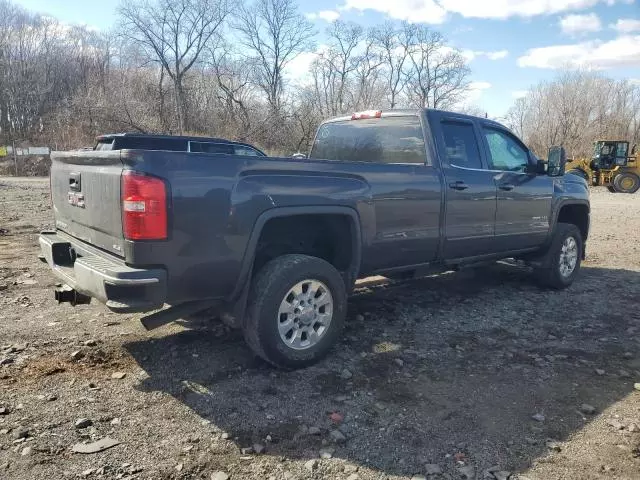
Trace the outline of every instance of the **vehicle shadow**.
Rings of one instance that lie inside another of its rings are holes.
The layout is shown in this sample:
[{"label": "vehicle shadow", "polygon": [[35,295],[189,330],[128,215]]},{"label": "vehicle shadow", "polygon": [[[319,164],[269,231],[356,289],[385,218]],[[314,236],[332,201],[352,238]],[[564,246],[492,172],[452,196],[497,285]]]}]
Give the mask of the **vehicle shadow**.
[{"label": "vehicle shadow", "polygon": [[[335,449],[334,456],[389,475],[425,474],[423,463],[436,463],[455,474],[459,459],[475,466],[477,473],[496,464],[503,470],[521,471],[546,452],[548,439],[563,440],[593,418],[577,411],[583,403],[591,404],[600,412],[632,391],[634,382],[619,373],[640,371],[640,354],[635,336],[640,330],[639,304],[640,272],[584,267],[581,276],[571,289],[559,292],[545,290],[533,285],[529,274],[521,269],[499,265],[488,268],[358,289],[350,300],[348,323],[343,340],[326,360],[308,369],[291,372],[275,370],[253,357],[239,332],[209,332],[196,323],[178,334],[129,343],[124,346],[149,376],[139,386],[140,390],[168,392],[217,429],[228,433],[239,449],[258,443],[266,446],[266,455],[303,459],[317,458],[321,448]],[[533,420],[534,413],[544,415],[545,421]],[[596,368],[608,372],[598,376]]]}]

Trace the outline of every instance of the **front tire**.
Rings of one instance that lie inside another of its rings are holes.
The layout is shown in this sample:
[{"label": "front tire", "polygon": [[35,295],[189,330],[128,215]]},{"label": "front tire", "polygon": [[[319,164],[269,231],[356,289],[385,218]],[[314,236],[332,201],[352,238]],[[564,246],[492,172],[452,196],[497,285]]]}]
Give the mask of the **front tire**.
[{"label": "front tire", "polygon": [[267,263],[254,277],[249,294],[249,302],[244,327],[244,335],[247,342],[256,354],[274,366],[294,369],[309,366],[323,358],[337,341],[342,331],[346,313],[347,297],[344,282],[339,272],[329,263],[319,258],[296,254],[281,256]]},{"label": "front tire", "polygon": [[631,194],[634,193],[640,189],[640,177],[634,173],[628,172],[624,172],[615,176],[613,182],[615,190],[620,193],[627,193]]},{"label": "front tire", "polygon": [[580,232],[576,225],[564,223],[558,223],[550,246],[547,255],[545,266],[537,269],[536,274],[539,281],[543,286],[555,289],[563,289],[569,287],[575,279],[580,269],[583,250],[583,240]]}]

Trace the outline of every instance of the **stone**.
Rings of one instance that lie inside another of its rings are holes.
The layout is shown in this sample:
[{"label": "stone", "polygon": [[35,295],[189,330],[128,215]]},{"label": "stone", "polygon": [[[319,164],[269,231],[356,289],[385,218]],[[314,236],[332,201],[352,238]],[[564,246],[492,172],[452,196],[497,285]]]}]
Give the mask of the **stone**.
[{"label": "stone", "polygon": [[305,469],[311,472],[315,471],[318,467],[318,460],[316,459],[311,459],[304,464]]},{"label": "stone", "polygon": [[345,443],[347,439],[345,435],[339,430],[335,429],[337,430],[332,430],[329,435],[331,439],[334,443],[339,444]]},{"label": "stone", "polygon": [[92,420],[85,418],[80,418],[82,419],[78,419],[75,423],[75,428],[80,429],[86,428],[92,425],[93,424]]},{"label": "stone", "polygon": [[46,400],[50,402],[55,401],[58,399],[57,395],[53,394],[51,394],[46,396]]},{"label": "stone", "polygon": [[623,430],[625,427],[625,425],[616,419],[612,419],[607,421],[607,424],[617,430]]},{"label": "stone", "polygon": [[123,379],[126,377],[126,373],[122,372],[114,372],[111,376],[112,379],[119,380]]},{"label": "stone", "polygon": [[413,476],[412,475],[411,480],[427,480],[425,476],[419,475],[415,476]]},{"label": "stone", "polygon": [[32,447],[30,446],[26,446],[28,447],[23,448],[21,452],[21,456],[27,456],[32,454]]},{"label": "stone", "polygon": [[110,422],[111,425],[120,425],[122,423],[121,418],[117,417],[115,418],[113,418]]},{"label": "stone", "polygon": [[335,453],[335,449],[331,448],[324,448],[320,449],[319,454],[320,458],[325,459],[331,459]]},{"label": "stone", "polygon": [[359,471],[359,466],[355,465],[348,464],[343,467],[343,473],[348,474],[354,473]]},{"label": "stone", "polygon": [[580,406],[580,412],[585,414],[588,415],[592,415],[596,412],[596,408],[594,406],[585,403]]},{"label": "stone", "polygon": [[91,454],[101,452],[108,449],[120,444],[120,442],[114,439],[108,438],[110,437],[106,437],[98,441],[92,443],[86,444],[81,443],[73,445],[72,451],[76,453],[87,454]]},{"label": "stone", "polygon": [[543,414],[539,413],[537,413],[531,417],[534,420],[538,422],[544,422],[546,418]]},{"label": "stone", "polygon": [[474,480],[475,478],[475,469],[472,465],[468,465],[466,466],[462,466],[458,468],[458,471],[462,477],[466,480]]},{"label": "stone", "polygon": [[635,383],[634,385],[634,389],[638,391],[640,391],[640,383]]},{"label": "stone", "polygon": [[635,423],[632,423],[627,426],[627,431],[634,433],[640,431],[640,427]]},{"label": "stone", "polygon": [[84,352],[80,350],[78,350],[71,353],[71,358],[76,361],[80,360],[81,359],[85,356]]},{"label": "stone", "polygon": [[400,367],[402,367],[404,366],[404,362],[403,360],[399,358],[395,358],[394,361],[394,363]]},{"label": "stone", "polygon": [[359,480],[360,476],[359,477],[358,473],[352,473],[354,474],[350,474],[347,478],[347,480]]},{"label": "stone", "polygon": [[510,476],[511,476],[511,472],[505,471],[496,471],[498,472],[493,472],[493,476],[494,476],[496,480],[509,480]]},{"label": "stone", "polygon": [[254,452],[259,455],[264,454],[266,450],[266,448],[264,445],[257,443],[252,446]]},{"label": "stone", "polygon": [[212,479],[210,480],[229,480],[230,476],[225,472],[221,471],[217,471],[213,473],[212,473],[210,478]]},{"label": "stone", "polygon": [[595,369],[595,373],[600,376],[602,376],[606,374],[605,370],[601,369]]},{"label": "stone", "polygon": [[630,378],[631,376],[631,374],[627,371],[623,369],[620,369],[618,373],[621,378]]},{"label": "stone", "polygon": [[424,468],[425,468],[425,473],[428,475],[439,475],[443,473],[443,469],[437,464],[426,464]]},{"label": "stone", "polygon": [[9,408],[4,406],[0,406],[0,415],[8,415],[10,413],[10,409]]},{"label": "stone", "polygon": [[8,357],[0,359],[0,366],[7,365],[14,363],[14,361],[12,358]]},{"label": "stone", "polygon": [[93,340],[88,340],[83,343],[84,346],[89,347],[93,347],[97,346],[97,341],[92,339]]},{"label": "stone", "polygon": [[546,443],[546,447],[553,451],[560,452],[562,449],[560,443],[552,440],[548,440]]},{"label": "stone", "polygon": [[14,431],[13,436],[14,439],[25,439],[29,437],[30,433],[28,429],[22,428],[18,428],[18,429]]},{"label": "stone", "polygon": [[355,318],[356,321],[361,323],[365,321],[365,317],[361,314],[357,314]]},{"label": "stone", "polygon": [[342,379],[347,380],[351,379],[353,376],[352,372],[347,369],[343,369],[340,375],[340,376]]},{"label": "stone", "polygon": [[222,432],[221,438],[225,440],[228,440],[231,436],[228,432],[224,432],[223,434]]},{"label": "stone", "polygon": [[244,455],[249,455],[254,453],[253,447],[244,447],[246,448],[241,448],[241,454]]},{"label": "stone", "polygon": [[321,430],[319,427],[315,426],[310,426],[307,431],[308,435],[316,436],[321,435]]}]

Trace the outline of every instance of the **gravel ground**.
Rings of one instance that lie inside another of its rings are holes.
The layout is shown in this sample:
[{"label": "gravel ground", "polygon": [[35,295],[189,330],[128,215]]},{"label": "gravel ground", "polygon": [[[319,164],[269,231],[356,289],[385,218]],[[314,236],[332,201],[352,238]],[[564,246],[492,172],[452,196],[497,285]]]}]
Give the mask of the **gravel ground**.
[{"label": "gravel ground", "polygon": [[[423,479],[640,479],[640,392],[633,389],[640,378],[640,195],[611,194],[599,188],[592,193],[592,230],[587,261],[577,282],[567,292],[549,292],[536,287],[525,270],[504,265],[401,283],[364,282],[351,300],[344,340],[323,363],[299,372],[275,371],[253,357],[239,334],[203,317],[146,333],[135,315],[115,315],[99,304],[76,307],[55,304],[50,291],[55,279],[37,258],[37,232],[52,225],[47,179],[0,179],[0,478],[25,480],[78,478],[99,479]],[[120,443],[96,454],[74,452],[106,437]]]}]

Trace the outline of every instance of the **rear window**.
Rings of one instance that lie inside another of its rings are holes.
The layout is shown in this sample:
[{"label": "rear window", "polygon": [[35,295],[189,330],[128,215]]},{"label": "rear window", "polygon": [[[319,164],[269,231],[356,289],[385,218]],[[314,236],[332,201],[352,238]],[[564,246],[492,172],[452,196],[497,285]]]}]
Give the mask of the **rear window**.
[{"label": "rear window", "polygon": [[114,141],[112,138],[100,138],[102,139],[98,139],[96,146],[95,145],[94,150],[101,151],[108,151],[113,149],[113,145]]},{"label": "rear window", "polygon": [[125,137],[117,137],[113,148],[114,150],[127,149],[154,150],[177,151],[187,152],[187,141],[183,139],[160,138],[130,137],[123,136]]},{"label": "rear window", "polygon": [[424,164],[426,160],[425,148],[422,129],[419,119],[416,115],[357,120],[348,120],[324,124],[320,127],[310,154],[310,158],[359,162],[382,163]]}]

